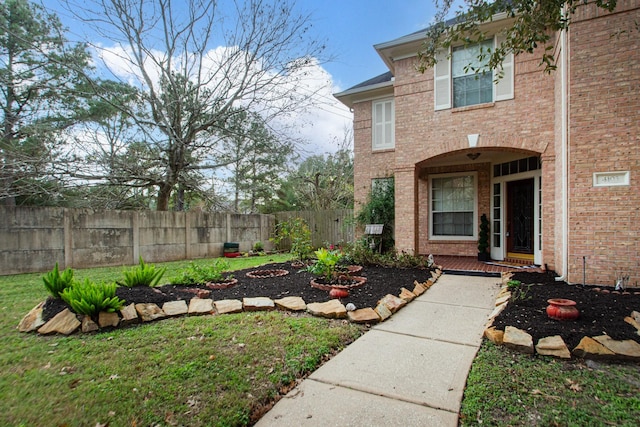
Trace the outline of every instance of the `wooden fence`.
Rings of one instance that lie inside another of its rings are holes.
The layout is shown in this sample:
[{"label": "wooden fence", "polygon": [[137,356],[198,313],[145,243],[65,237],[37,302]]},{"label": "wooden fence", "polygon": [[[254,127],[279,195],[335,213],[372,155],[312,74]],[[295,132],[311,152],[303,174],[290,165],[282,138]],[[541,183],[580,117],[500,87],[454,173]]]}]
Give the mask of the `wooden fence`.
[{"label": "wooden fence", "polygon": [[312,235],[312,245],[317,248],[326,244],[333,244],[335,245],[346,242],[352,242],[354,239],[354,230],[355,230],[353,213],[353,209],[344,209],[342,210],[306,211],[296,211],[280,212],[275,214],[276,222],[283,222],[295,218],[301,218],[308,224]]}]

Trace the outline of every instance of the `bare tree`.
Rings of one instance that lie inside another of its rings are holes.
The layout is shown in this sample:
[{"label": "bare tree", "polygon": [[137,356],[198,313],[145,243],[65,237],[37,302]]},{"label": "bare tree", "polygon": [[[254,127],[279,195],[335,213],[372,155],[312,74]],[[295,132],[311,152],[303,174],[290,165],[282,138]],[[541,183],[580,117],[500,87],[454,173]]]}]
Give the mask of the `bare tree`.
[{"label": "bare tree", "polygon": [[[309,37],[310,17],[297,13],[293,2],[257,0],[218,2],[207,0],[176,1],[166,0],[96,0],[88,3],[76,4],[67,3],[69,9],[113,43],[112,47],[96,46],[105,64],[110,67],[113,76],[127,81],[138,88],[142,109],[130,107],[129,103],[116,106],[133,118],[140,131],[138,140],[150,145],[149,152],[156,152],[162,166],[149,169],[149,176],[137,176],[135,182],[144,182],[158,187],[157,210],[167,210],[173,192],[180,186],[189,185],[189,172],[220,167],[215,154],[222,132],[229,132],[233,116],[243,109],[258,113],[266,122],[304,108],[313,99],[307,88],[300,92],[307,68],[315,66],[325,46]],[[124,173],[119,182],[127,181]]]}]

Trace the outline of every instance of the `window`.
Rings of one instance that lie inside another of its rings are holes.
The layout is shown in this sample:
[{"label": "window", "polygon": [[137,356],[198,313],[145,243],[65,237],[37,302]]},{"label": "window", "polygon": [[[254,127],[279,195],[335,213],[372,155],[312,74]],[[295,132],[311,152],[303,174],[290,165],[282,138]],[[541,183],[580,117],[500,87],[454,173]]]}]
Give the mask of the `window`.
[{"label": "window", "polygon": [[386,100],[373,102],[372,109],[372,150],[390,149],[395,147],[394,124],[394,104],[393,100]]},{"label": "window", "polygon": [[453,48],[452,55],[452,66],[453,108],[484,103],[493,102],[493,73],[488,72],[478,73],[475,70],[481,69],[487,65],[488,61],[488,56],[481,61],[478,59],[478,55],[485,52],[493,47],[493,40],[469,46],[462,46]]},{"label": "window", "polygon": [[431,178],[431,236],[438,238],[466,238],[473,239],[475,235],[476,221],[476,201],[475,196],[476,192],[475,175],[450,175]]},{"label": "window", "polygon": [[[434,68],[434,96],[435,110],[439,110],[460,107],[510,99],[514,97],[514,85],[513,54],[507,55],[500,69],[489,72],[476,74],[472,68],[480,68],[487,63],[488,57],[480,62],[477,57],[481,50],[485,52],[500,44],[502,38],[498,36],[479,44],[455,47],[451,50],[440,50],[436,56],[437,62]],[[502,73],[502,77],[495,82],[498,73]]]}]

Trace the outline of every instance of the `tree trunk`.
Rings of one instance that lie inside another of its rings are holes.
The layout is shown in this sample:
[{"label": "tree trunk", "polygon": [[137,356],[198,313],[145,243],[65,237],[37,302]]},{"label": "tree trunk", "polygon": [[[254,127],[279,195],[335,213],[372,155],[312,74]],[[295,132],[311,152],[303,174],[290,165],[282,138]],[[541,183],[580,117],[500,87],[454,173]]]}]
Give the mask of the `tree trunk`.
[{"label": "tree trunk", "polygon": [[169,203],[171,195],[173,189],[173,185],[169,183],[164,183],[160,185],[157,200],[157,204],[156,211],[167,211],[169,208]]}]

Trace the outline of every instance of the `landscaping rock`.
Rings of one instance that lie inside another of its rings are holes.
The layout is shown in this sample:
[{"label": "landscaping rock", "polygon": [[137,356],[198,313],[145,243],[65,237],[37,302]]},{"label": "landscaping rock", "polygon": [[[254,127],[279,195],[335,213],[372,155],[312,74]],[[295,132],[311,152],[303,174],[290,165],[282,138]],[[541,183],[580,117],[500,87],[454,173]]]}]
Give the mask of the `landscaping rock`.
[{"label": "landscaping rock", "polygon": [[397,312],[401,308],[407,304],[407,301],[390,294],[385,295],[377,304],[383,304],[393,313]]},{"label": "landscaping rock", "polygon": [[506,307],[508,303],[509,302],[504,302],[504,303],[500,305],[495,307],[491,314],[490,314],[488,319],[491,321],[497,317]]},{"label": "landscaping rock", "polygon": [[499,306],[509,301],[512,293],[508,292],[497,298],[495,302],[495,306]]},{"label": "landscaping rock", "polygon": [[503,341],[504,331],[500,330],[498,330],[494,327],[491,327],[484,330],[484,336],[492,342],[497,345],[502,345]]},{"label": "landscaping rock", "polygon": [[139,303],[135,305],[136,311],[143,322],[147,322],[166,317],[165,313],[155,304],[151,303]]},{"label": "landscaping rock", "polygon": [[139,318],[135,306],[136,305],[132,303],[127,306],[123,307],[120,311],[121,317],[122,315],[121,322],[122,325],[127,325],[139,322]]},{"label": "landscaping rock", "polygon": [[380,321],[380,318],[374,309],[368,307],[366,308],[360,309],[348,312],[348,317],[351,322],[358,323],[376,323]]},{"label": "landscaping rock", "polygon": [[241,300],[234,300],[228,299],[226,300],[215,301],[214,304],[216,310],[218,314],[223,314],[238,313],[243,311],[243,306]]},{"label": "landscaping rock", "polygon": [[606,335],[593,337],[593,339],[613,352],[620,358],[627,360],[640,361],[640,344],[632,340],[614,340],[610,337]]},{"label": "landscaping rock", "polygon": [[98,316],[98,324],[100,328],[111,327],[117,327],[120,322],[120,318],[117,313],[100,312]]},{"label": "landscaping rock", "polygon": [[280,299],[274,300],[274,302],[278,308],[285,310],[296,311],[302,311],[306,310],[306,304],[304,300],[300,297],[291,296]]},{"label": "landscaping rock", "polygon": [[75,314],[68,309],[65,309],[51,319],[38,329],[38,333],[45,335],[47,334],[58,333],[68,335],[74,332],[81,326],[81,322],[77,318]]},{"label": "landscaping rock", "polygon": [[269,298],[265,297],[256,297],[252,298],[243,298],[243,307],[245,311],[269,311],[275,309],[275,305],[274,301]]},{"label": "landscaping rock", "polygon": [[45,324],[45,322],[42,317],[43,311],[43,307],[45,303],[44,300],[30,310],[22,319],[17,327],[20,332],[30,332],[35,330]]},{"label": "landscaping rock", "polygon": [[534,352],[533,340],[531,335],[526,332],[519,329],[511,326],[507,326],[504,333],[503,340],[504,345],[509,348],[516,351],[527,354],[533,354]]},{"label": "landscaping rock", "polygon": [[344,318],[348,315],[345,306],[337,299],[333,299],[323,303],[313,303],[307,304],[307,310],[310,314],[323,317],[330,318]]},{"label": "landscaping rock", "polygon": [[546,337],[539,340],[535,348],[537,353],[543,355],[556,357],[566,359],[571,359],[571,354],[564,341],[560,336],[556,335],[557,336]]},{"label": "landscaping rock", "polygon": [[638,336],[639,334],[640,336],[640,322],[636,321],[633,317],[629,316],[628,316],[624,318],[624,321],[629,324],[636,328]]},{"label": "landscaping rock", "polygon": [[582,358],[589,359],[610,359],[616,354],[610,350],[603,345],[593,339],[589,337],[583,337],[579,344],[573,349],[572,353],[577,356]]},{"label": "landscaping rock", "polygon": [[386,305],[381,303],[380,305],[379,303],[375,309],[376,314],[377,313],[381,320],[382,321],[383,321],[392,316],[392,312],[390,310]]},{"label": "landscaping rock", "polygon": [[90,316],[85,315],[82,319],[81,324],[81,331],[84,333],[88,333],[93,332],[99,330],[99,327],[97,323],[92,320]]},{"label": "landscaping rock", "polygon": [[426,292],[427,288],[428,289],[424,284],[417,282],[419,281],[414,281],[414,286],[413,293],[414,295],[419,296]]},{"label": "landscaping rock", "polygon": [[191,299],[189,304],[188,311],[188,315],[206,315],[214,313],[213,300],[209,299],[201,299],[196,297]]},{"label": "landscaping rock", "polygon": [[416,298],[416,295],[407,289],[403,287],[399,296],[399,298],[403,300],[408,303],[412,301]]},{"label": "landscaping rock", "polygon": [[188,313],[188,307],[185,300],[181,300],[179,301],[171,301],[164,303],[162,307],[162,311],[168,316],[177,316],[184,315]]}]

